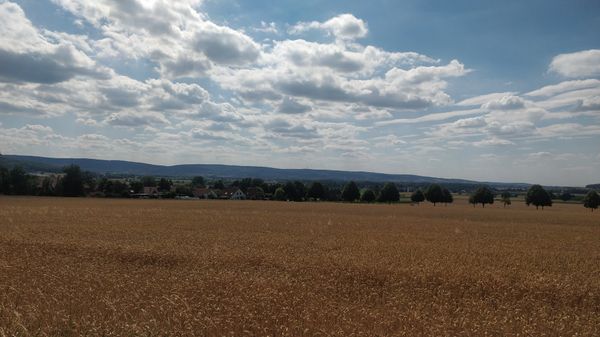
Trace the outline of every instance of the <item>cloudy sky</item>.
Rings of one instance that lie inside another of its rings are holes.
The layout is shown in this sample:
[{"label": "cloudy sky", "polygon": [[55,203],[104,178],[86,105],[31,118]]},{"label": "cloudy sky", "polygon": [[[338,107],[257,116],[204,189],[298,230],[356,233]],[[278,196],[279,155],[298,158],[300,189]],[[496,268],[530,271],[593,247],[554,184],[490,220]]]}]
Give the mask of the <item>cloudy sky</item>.
[{"label": "cloudy sky", "polygon": [[286,168],[318,168],[403,173],[483,180],[578,185],[600,182],[600,4],[597,0],[550,1],[482,1],[374,0],[370,1],[116,0],[0,0],[0,153],[129,160],[160,164],[211,163],[270,166]]}]

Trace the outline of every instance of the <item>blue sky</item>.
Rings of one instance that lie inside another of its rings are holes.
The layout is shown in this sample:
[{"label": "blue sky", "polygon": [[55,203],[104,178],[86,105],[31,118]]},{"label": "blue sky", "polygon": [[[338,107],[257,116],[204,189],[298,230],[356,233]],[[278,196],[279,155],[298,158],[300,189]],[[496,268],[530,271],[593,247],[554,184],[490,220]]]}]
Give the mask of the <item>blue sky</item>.
[{"label": "blue sky", "polygon": [[187,0],[174,2],[163,0],[36,0],[0,1],[0,149],[2,153],[131,160],[162,164],[215,163],[301,168],[321,168],[415,174],[494,181],[516,181],[557,185],[583,185],[600,181],[600,3],[596,1],[291,1]]}]

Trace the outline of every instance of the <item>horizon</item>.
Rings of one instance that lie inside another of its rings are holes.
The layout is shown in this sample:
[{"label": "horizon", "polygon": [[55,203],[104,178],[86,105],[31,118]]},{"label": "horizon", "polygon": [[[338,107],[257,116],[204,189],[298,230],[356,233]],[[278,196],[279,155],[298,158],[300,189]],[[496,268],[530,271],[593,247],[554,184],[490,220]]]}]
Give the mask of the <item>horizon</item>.
[{"label": "horizon", "polygon": [[[199,165],[214,166],[247,167],[283,170],[301,170],[324,171],[338,171],[348,173],[366,173],[373,174],[396,175],[418,176],[427,178],[471,181],[475,183],[488,183],[511,184],[518,185],[522,184],[529,185],[534,185],[534,183],[523,181],[481,181],[458,177],[430,176],[424,176],[419,174],[409,173],[381,172],[377,171],[341,170],[317,168],[309,168],[293,167],[287,168],[281,167],[263,166],[227,164],[211,163],[191,163],[169,164],[155,164],[151,163],[117,159],[90,158],[86,157],[46,157],[30,155],[14,154],[0,154],[1,155],[10,156],[33,157],[38,157],[62,160],[88,160],[111,161],[118,161],[136,164],[150,165],[166,167],[187,166]],[[585,188],[586,185],[593,185],[597,183],[591,182],[585,185],[544,185],[547,187],[564,187]],[[254,177],[246,177],[250,179]],[[238,177],[238,179],[243,177]]]},{"label": "horizon", "polygon": [[490,182],[521,182],[551,186],[583,186],[600,182],[600,37],[600,2],[588,0],[574,2],[546,1],[486,3],[463,0],[451,3],[413,0],[400,3],[347,1],[267,2],[220,1],[102,0],[91,3],[83,0],[0,0],[0,153],[48,157],[131,161],[159,165],[227,165],[298,169],[354,171],[411,175]]}]

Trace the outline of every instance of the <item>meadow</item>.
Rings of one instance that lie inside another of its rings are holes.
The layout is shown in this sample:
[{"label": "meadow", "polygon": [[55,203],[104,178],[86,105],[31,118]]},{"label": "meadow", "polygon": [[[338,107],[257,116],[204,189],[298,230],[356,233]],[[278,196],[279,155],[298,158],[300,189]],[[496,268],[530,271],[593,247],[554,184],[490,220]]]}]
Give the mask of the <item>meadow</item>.
[{"label": "meadow", "polygon": [[0,197],[0,336],[438,336],[600,336],[600,212],[589,212],[580,205],[558,204],[541,212],[517,202],[505,210],[500,204],[474,208],[461,199],[452,205],[387,205],[242,201],[186,201],[73,198]]}]

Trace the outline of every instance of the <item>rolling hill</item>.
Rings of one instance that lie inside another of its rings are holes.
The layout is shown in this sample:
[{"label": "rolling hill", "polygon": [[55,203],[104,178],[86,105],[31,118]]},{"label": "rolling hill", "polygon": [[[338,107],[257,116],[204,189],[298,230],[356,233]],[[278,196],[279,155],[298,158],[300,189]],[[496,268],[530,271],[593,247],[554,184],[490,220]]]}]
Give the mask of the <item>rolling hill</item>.
[{"label": "rolling hill", "polygon": [[[189,164],[168,166],[116,160],[105,160],[81,158],[55,158],[14,155],[1,155],[0,160],[0,165],[8,166],[21,165],[28,171],[58,172],[65,166],[72,164],[78,165],[84,170],[102,174],[137,176],[150,175],[164,177],[185,177],[202,176],[210,178],[236,179],[250,177],[269,180],[336,181],[347,181],[351,180],[377,183],[381,182],[414,183],[477,184],[482,182],[460,179],[452,179],[403,174],[390,174],[356,171],[325,170],[313,169],[283,169],[267,167],[208,164]],[[525,187],[529,184],[515,183],[488,183],[495,186],[510,187]]]}]

